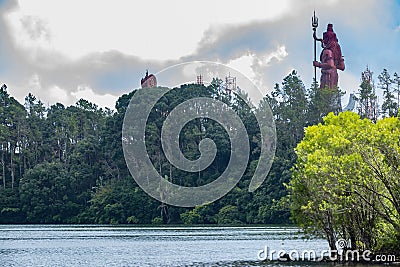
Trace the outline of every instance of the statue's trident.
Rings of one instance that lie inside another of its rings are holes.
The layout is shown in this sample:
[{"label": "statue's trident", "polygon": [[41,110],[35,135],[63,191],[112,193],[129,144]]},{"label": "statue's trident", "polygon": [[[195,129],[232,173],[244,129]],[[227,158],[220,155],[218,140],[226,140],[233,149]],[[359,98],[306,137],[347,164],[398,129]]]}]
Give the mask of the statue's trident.
[{"label": "statue's trident", "polygon": [[[312,18],[312,24],[313,30],[314,34],[313,32],[314,46],[314,61],[316,61],[316,30],[318,26],[318,17],[316,17],[315,12],[314,10],[314,14]],[[316,66],[314,66],[314,78],[316,82]]]}]

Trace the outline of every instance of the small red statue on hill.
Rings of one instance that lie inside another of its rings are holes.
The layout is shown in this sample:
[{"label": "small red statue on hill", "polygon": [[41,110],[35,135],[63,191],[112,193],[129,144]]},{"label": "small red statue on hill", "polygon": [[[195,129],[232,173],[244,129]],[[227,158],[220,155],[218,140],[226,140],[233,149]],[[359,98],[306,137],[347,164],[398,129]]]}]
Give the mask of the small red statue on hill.
[{"label": "small red statue on hill", "polygon": [[313,36],[315,41],[320,41],[323,49],[320,56],[320,62],[314,60],[313,65],[317,67],[321,68],[321,74],[320,89],[327,87],[332,90],[337,88],[338,80],[338,74],[337,69],[344,71],[345,67],[344,60],[342,56],[341,49],[338,40],[334,31],[333,30],[333,25],[328,23],[327,31],[323,33],[323,38],[321,39],[316,37],[316,32],[315,28]]},{"label": "small red statue on hill", "polygon": [[146,70],[146,74],[144,78],[141,79],[141,87],[144,88],[149,88],[156,87],[157,85],[157,81],[156,77],[152,74],[149,75],[148,72],[148,70]]}]

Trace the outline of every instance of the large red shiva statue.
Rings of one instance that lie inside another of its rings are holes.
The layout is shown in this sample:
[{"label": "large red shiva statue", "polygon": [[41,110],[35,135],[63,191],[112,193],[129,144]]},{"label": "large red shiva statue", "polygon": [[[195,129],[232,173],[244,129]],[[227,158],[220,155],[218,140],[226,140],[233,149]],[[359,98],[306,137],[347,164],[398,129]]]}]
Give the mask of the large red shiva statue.
[{"label": "large red shiva statue", "polygon": [[315,41],[320,41],[323,49],[320,56],[320,62],[314,60],[313,65],[315,67],[321,68],[321,73],[320,88],[322,89],[327,87],[332,90],[337,88],[338,80],[338,74],[337,69],[344,71],[345,67],[344,61],[339,43],[335,33],[333,30],[333,25],[328,23],[327,31],[323,33],[323,39],[317,38],[315,29],[313,36]]}]

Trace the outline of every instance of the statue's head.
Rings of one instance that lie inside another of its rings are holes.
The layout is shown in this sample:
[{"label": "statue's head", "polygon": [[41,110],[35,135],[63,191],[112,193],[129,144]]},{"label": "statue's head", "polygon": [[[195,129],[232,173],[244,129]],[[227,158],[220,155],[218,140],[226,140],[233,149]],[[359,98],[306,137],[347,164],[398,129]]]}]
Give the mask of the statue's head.
[{"label": "statue's head", "polygon": [[323,43],[324,47],[328,47],[332,45],[333,43],[338,42],[336,35],[333,30],[333,24],[328,24],[327,29],[327,31],[323,33]]},{"label": "statue's head", "polygon": [[333,57],[335,61],[335,66],[336,64],[337,68],[343,70],[344,68],[341,50],[339,43],[338,45],[338,40],[334,31],[333,30],[333,23],[332,25],[331,23],[327,25],[327,31],[323,33],[323,46],[324,48],[332,51]]}]

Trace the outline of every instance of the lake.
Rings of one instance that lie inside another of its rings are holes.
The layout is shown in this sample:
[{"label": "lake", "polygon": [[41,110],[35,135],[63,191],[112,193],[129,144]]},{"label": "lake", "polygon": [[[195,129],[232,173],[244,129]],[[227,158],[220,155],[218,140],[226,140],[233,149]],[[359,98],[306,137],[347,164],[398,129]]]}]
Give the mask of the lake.
[{"label": "lake", "polygon": [[[319,251],[328,249],[327,241],[319,239],[304,240],[296,227],[279,227],[275,226],[255,227],[156,227],[122,226],[64,225],[0,225],[0,266],[7,266],[283,266],[282,262],[263,262],[258,259],[258,253],[267,246],[271,250],[308,250],[313,249]],[[299,262],[290,264],[290,266],[304,266],[309,264]]]}]

